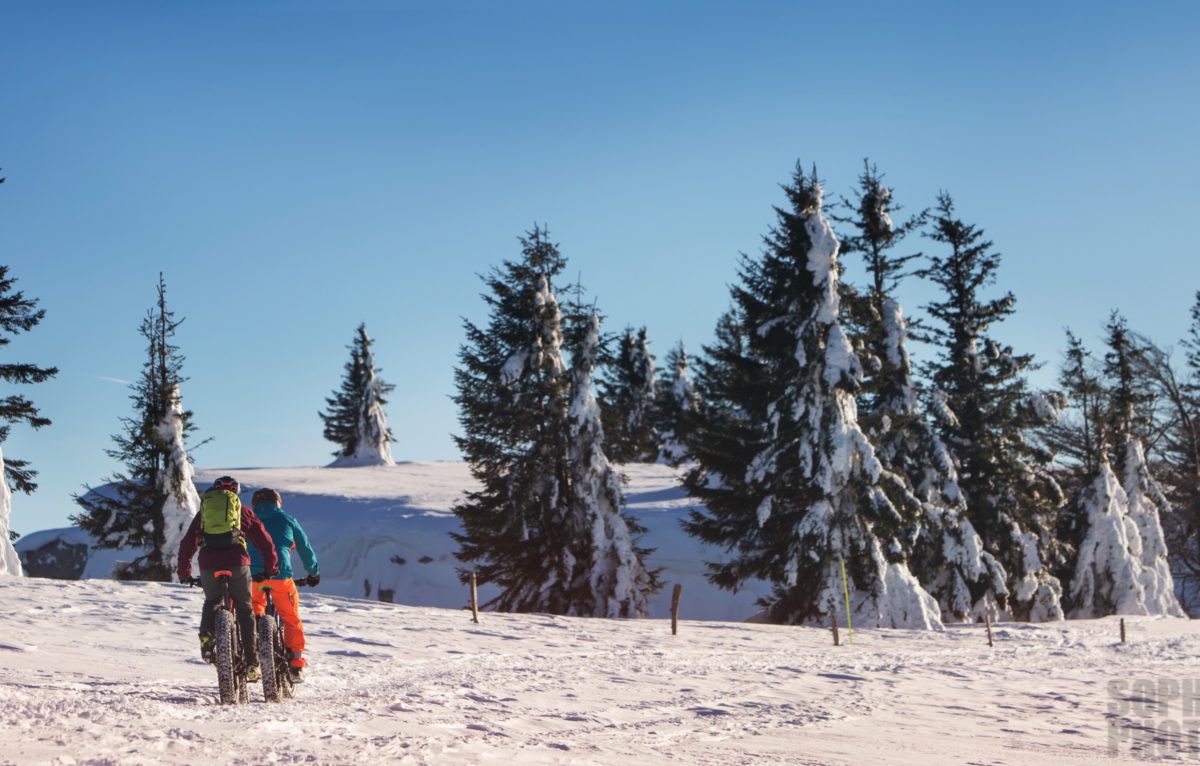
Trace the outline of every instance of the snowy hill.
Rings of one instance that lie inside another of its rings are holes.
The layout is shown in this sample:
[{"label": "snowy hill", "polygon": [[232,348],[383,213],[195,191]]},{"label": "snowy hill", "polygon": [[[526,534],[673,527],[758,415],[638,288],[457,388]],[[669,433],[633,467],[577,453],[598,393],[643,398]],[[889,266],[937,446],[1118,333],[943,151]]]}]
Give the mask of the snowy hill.
[{"label": "snowy hill", "polygon": [[177,585],[0,577],[0,764],[378,764],[667,764],[1095,764],[1151,757],[1185,761],[1197,757],[1193,696],[1200,643],[1189,620],[1130,618],[1128,644],[1121,645],[1115,619],[999,627],[994,650],[987,647],[982,626],[952,626],[945,632],[890,630],[856,631],[853,645],[834,648],[825,629],[684,621],[673,638],[666,621],[563,618],[544,615],[485,614],[476,626],[464,611],[419,608],[305,593],[303,599],[312,668],[296,699],[278,706],[263,706],[259,688],[246,708],[223,708],[215,703],[215,673],[195,656],[195,629],[201,602],[200,591]]},{"label": "snowy hill", "polygon": [[[320,593],[390,601],[415,606],[458,608],[468,602],[467,591],[457,578],[456,544],[448,535],[460,527],[450,509],[473,482],[465,462],[412,462],[395,465],[346,468],[265,468],[196,470],[196,481],[205,488],[219,475],[231,474],[240,480],[246,501],[257,487],[271,487],[282,492],[285,509],[300,519],[318,553],[322,578]],[[630,482],[625,486],[626,509],[648,529],[642,543],[656,550],[649,559],[650,567],[663,567],[662,580],[669,585],[651,600],[650,616],[662,617],[668,615],[671,583],[683,584],[683,616],[693,619],[743,620],[756,613],[755,600],[769,590],[763,582],[752,582],[736,594],[716,589],[704,579],[704,562],[722,559],[721,551],[685,535],[678,524],[693,504],[678,486],[678,471],[667,466],[635,464],[622,467]],[[116,560],[134,558],[130,552],[88,551],[89,539],[78,529],[58,529],[27,534],[16,546],[30,574],[99,578],[108,577]],[[490,588],[480,588],[481,602],[496,593]],[[297,573],[304,572],[297,559]]]}]

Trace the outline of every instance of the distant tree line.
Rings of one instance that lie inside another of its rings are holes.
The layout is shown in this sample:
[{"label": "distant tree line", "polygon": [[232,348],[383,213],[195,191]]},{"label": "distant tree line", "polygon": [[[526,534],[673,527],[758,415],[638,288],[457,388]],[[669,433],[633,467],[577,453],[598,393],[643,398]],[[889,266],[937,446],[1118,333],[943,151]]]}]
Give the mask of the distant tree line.
[{"label": "distant tree line", "polygon": [[[713,583],[732,590],[755,578],[775,586],[762,614],[774,622],[829,624],[847,591],[856,624],[929,627],[943,621],[998,619],[1043,620],[1111,614],[1183,614],[1174,593],[1200,590],[1200,446],[1195,425],[1200,407],[1200,292],[1180,363],[1113,314],[1107,326],[1102,364],[1069,331],[1058,390],[1034,391],[1026,376],[1037,364],[993,334],[1017,308],[1013,293],[996,289],[1001,259],[981,228],[960,218],[949,193],[905,219],[878,170],[867,161],[853,197],[828,203],[815,172],[796,167],[758,257],[742,256],[728,309],[716,322],[715,339],[693,360],[679,343],[659,369],[644,326],[594,340],[599,319],[595,306],[583,306],[582,287],[559,283],[566,259],[539,226],[522,238],[521,255],[485,277],[490,325],[468,324],[456,376],[462,435],[457,440],[482,487],[458,506],[460,558],[501,590],[494,607],[582,614],[612,614],[611,599],[622,600],[618,614],[638,614],[660,582],[645,566],[637,522],[619,513],[619,486],[610,463],[658,461],[685,466],[683,484],[698,502],[685,530],[727,554],[708,565]],[[572,417],[592,386],[600,415],[590,452],[573,451]],[[938,288],[917,322],[906,315],[897,292],[908,279],[924,279]],[[841,279],[841,258],[860,257],[867,276],[861,285]],[[631,566],[620,590],[605,579],[615,557]],[[914,341],[930,349],[929,361],[914,366],[907,349]],[[913,235],[926,240],[928,253],[905,247]],[[585,490],[605,486],[605,503]],[[571,289],[575,298],[560,306],[557,297]]]}]

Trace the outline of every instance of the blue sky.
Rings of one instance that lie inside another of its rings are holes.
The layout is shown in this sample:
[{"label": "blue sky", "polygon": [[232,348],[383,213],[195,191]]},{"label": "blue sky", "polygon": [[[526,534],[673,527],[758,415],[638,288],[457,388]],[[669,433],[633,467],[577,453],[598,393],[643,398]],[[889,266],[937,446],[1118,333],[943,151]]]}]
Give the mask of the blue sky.
[{"label": "blue sky", "polygon": [[[41,490],[15,499],[12,526],[21,533],[63,524],[74,508],[69,495],[118,468],[103,452],[130,406],[127,387],[143,363],[137,325],[153,301],[158,271],[164,272],[190,379],[182,393],[207,444],[193,454],[200,466],[319,465],[331,459],[316,412],[337,385],[356,324],[366,321],[385,379],[397,385],[389,410],[397,459],[456,459],[452,374],[463,318],[485,319],[477,274],[517,254],[516,236],[544,222],[614,328],[646,324],[659,357],[679,338],[695,349],[710,338],[740,252],[756,252],[794,162],[815,163],[832,196],[849,192],[866,156],[875,161],[910,211],[931,204],[940,188],[952,192],[965,219],[983,226],[1004,257],[999,288],[1016,292],[1019,312],[995,334],[1047,363],[1039,378],[1050,382],[1068,325],[1094,344],[1110,308],[1120,308],[1134,327],[1168,344],[1182,336],[1200,276],[1192,226],[1198,205],[1196,125],[1200,123],[1200,5],[1193,3],[463,3],[162,2],[26,3],[0,6],[0,169],[0,260],[48,313],[43,324],[5,349],[6,358],[59,366],[59,377],[28,392],[55,424],[37,433],[18,427],[2,447],[41,470]],[[903,290],[910,315],[932,294],[914,281]]]}]

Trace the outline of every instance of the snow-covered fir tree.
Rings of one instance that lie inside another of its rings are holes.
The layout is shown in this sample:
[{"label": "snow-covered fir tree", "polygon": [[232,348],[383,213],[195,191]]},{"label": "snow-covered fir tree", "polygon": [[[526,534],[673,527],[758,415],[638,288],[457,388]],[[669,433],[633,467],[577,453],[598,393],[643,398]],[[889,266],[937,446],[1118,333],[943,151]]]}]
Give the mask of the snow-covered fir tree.
[{"label": "snow-covered fir tree", "polygon": [[1140,580],[1146,612],[1153,615],[1186,616],[1176,596],[1174,579],[1171,572],[1169,555],[1161,521],[1162,516],[1171,511],[1170,503],[1158,483],[1152,475],[1146,461],[1141,440],[1134,438],[1126,441],[1124,463],[1123,489],[1127,498],[1128,517],[1132,522],[1139,538]]},{"label": "snow-covered fir tree", "polygon": [[1078,548],[1074,573],[1067,596],[1071,617],[1085,619],[1115,614],[1135,615],[1146,614],[1141,574],[1139,534],[1128,514],[1128,499],[1107,459],[1106,449],[1102,447],[1098,456],[1099,467],[1094,482],[1079,495],[1079,511],[1083,518],[1083,537]]},{"label": "snow-covered fir tree", "polygon": [[1171,507],[1145,459],[1143,439],[1151,428],[1152,418],[1146,408],[1154,398],[1138,371],[1136,344],[1123,317],[1114,311],[1105,327],[1107,351],[1103,360],[1107,403],[1107,425],[1116,449],[1113,460],[1126,498],[1126,511],[1130,527],[1129,541],[1131,553],[1135,558],[1140,587],[1143,593],[1144,609],[1151,614],[1182,616],[1182,610],[1176,598],[1161,521],[1162,515],[1171,513]]},{"label": "snow-covered fir tree", "polygon": [[200,497],[194,482],[194,470],[184,442],[186,422],[179,389],[175,387],[168,395],[169,406],[156,431],[158,442],[166,450],[165,467],[160,477],[160,492],[164,497],[161,513],[162,519],[162,546],[172,577],[176,577],[175,567],[170,565],[175,559],[171,552],[177,552],[185,534],[193,519],[200,509]]},{"label": "snow-covered fir tree", "polygon": [[686,461],[689,455],[687,445],[692,427],[692,421],[698,409],[698,393],[690,377],[688,356],[684,344],[681,340],[666,356],[664,369],[658,385],[658,394],[655,408],[658,436],[658,460],[675,467]]},{"label": "snow-covered fir tree", "polygon": [[689,533],[729,551],[732,559],[709,564],[711,581],[732,590],[750,577],[774,583],[773,594],[763,602],[765,618],[775,622],[826,624],[841,611],[844,563],[854,625],[940,628],[939,607],[907,568],[900,538],[905,523],[898,504],[909,513],[917,503],[900,477],[884,469],[858,423],[854,394],[863,373],[839,320],[838,243],[822,211],[822,191],[814,173],[809,177],[798,165],[791,184],[784,186],[789,206],[775,209],[779,220],[765,240],[761,259],[742,258],[739,283],[732,287],[733,309],[718,325],[717,338],[701,371],[722,379],[701,382],[705,400],[690,447],[697,464],[684,480],[690,493],[705,503],[705,510],[694,510],[685,526]]},{"label": "snow-covered fir tree", "polygon": [[1028,440],[1029,430],[1051,423],[1057,416],[1056,398],[1030,391],[1022,374],[1032,364],[1032,356],[1016,354],[987,335],[988,328],[1013,313],[1015,300],[1010,292],[988,301],[981,296],[982,290],[994,283],[1000,260],[981,230],[958,219],[950,196],[942,193],[932,214],[929,237],[949,250],[930,257],[930,266],[920,272],[941,288],[943,294],[926,308],[933,320],[927,338],[938,347],[938,358],[927,367],[934,394],[952,415],[938,420],[938,430],[956,471],[967,518],[1008,578],[1002,610],[1014,619],[1035,621],[1061,619],[1062,586],[1054,571],[1061,569],[1064,556],[1055,535],[1058,512],[1065,499],[1049,470],[1050,454]]},{"label": "snow-covered fir tree", "polygon": [[360,324],[357,329],[340,388],[326,399],[327,409],[319,414],[324,424],[324,438],[338,446],[332,467],[345,467],[394,464],[390,445],[394,439],[387,422],[384,406],[387,402],[386,397],[395,387],[379,378],[371,346],[373,342],[366,332],[365,324]]},{"label": "snow-covered fir tree", "polygon": [[71,519],[94,538],[96,548],[146,550],[145,554],[123,565],[113,574],[122,579],[171,581],[174,573],[181,514],[199,507],[189,488],[191,471],[183,442],[195,429],[190,411],[183,410],[179,392],[183,382],[182,367],[184,358],[172,340],[182,320],[167,308],[165,281],[160,273],[157,302],[144,319],[138,331],[147,342],[147,358],[138,381],[131,385],[134,415],[122,418],[123,432],[113,436],[115,446],[105,453],[126,466],[101,487],[91,488],[74,499],[82,510]]},{"label": "snow-covered fir tree", "polygon": [[[0,574],[21,575],[22,568],[12,543],[18,535],[11,529],[12,490],[28,494],[36,490],[36,473],[25,460],[7,458],[0,449]],[[15,278],[10,276],[8,266],[0,265],[0,349],[10,344],[17,335],[31,330],[39,324],[45,315],[44,309],[38,309],[36,299],[26,298],[22,292],[14,290]],[[51,420],[41,415],[33,402],[21,394],[11,394],[0,400],[0,446],[7,440],[13,425],[24,424],[36,430],[51,424]],[[9,384],[26,385],[44,382],[57,375],[57,368],[40,367],[34,364],[6,362],[0,364],[0,379]],[[0,185],[6,181],[0,176]]]},{"label": "snow-covered fir tree", "polygon": [[[459,544],[458,559],[474,565],[480,582],[496,584],[501,593],[487,605],[505,611],[539,611],[557,614],[636,614],[658,582],[636,559],[643,552],[635,546],[638,528],[620,520],[620,491],[602,450],[593,443],[603,432],[591,422],[590,373],[585,378],[578,365],[586,366],[587,356],[577,359],[578,380],[587,382],[587,393],[577,390],[564,358],[562,316],[552,285],[566,263],[545,229],[536,227],[523,238],[521,259],[504,263],[484,278],[490,292],[484,296],[491,313],[486,329],[469,322],[455,373],[462,435],[455,438],[480,486],[454,508],[463,530],[453,536]],[[591,331],[570,331],[571,338],[591,339]]]},{"label": "snow-covered fir tree", "polygon": [[578,545],[573,553],[571,582],[585,581],[590,587],[590,597],[582,595],[571,598],[570,613],[588,616],[628,617],[645,616],[647,609],[647,597],[659,587],[657,572],[647,570],[642,561],[649,551],[636,546],[635,539],[644,531],[633,519],[621,514],[622,499],[620,478],[605,455],[601,413],[593,391],[592,380],[600,334],[600,319],[594,312],[578,347],[573,353],[572,382],[573,394],[568,414],[570,433],[569,462],[571,473],[572,515],[567,521],[570,539]]},{"label": "snow-covered fir tree", "polygon": [[628,327],[619,340],[617,352],[606,374],[600,382],[607,452],[616,463],[656,460],[658,435],[655,428],[654,406],[656,397],[656,373],[655,360],[650,351],[646,327],[635,331]]},{"label": "snow-covered fir tree", "polygon": [[900,209],[894,202],[893,190],[884,185],[876,167],[866,162],[854,200],[842,204],[853,212],[835,219],[854,228],[854,234],[843,239],[845,252],[862,255],[867,275],[865,290],[845,289],[851,338],[864,359],[862,383],[857,392],[860,424],[869,437],[884,468],[902,478],[921,504],[908,506],[903,541],[909,551],[909,566],[927,591],[939,601],[944,620],[966,620],[986,614],[997,616],[996,603],[1007,593],[1002,566],[981,545],[972,524],[965,517],[965,504],[957,483],[957,472],[929,418],[953,417],[941,399],[924,406],[919,399],[907,349],[908,323],[895,293],[916,254],[898,255],[894,248],[923,222],[924,214],[918,214],[897,225],[892,219]]}]

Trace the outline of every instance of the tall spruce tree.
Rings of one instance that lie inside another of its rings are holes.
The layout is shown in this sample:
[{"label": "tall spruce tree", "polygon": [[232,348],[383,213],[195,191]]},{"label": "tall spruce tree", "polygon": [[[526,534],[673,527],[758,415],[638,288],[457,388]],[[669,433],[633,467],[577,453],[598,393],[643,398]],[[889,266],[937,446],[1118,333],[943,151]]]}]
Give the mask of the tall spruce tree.
[{"label": "tall spruce tree", "polygon": [[326,399],[327,409],[319,414],[324,424],[324,438],[338,446],[332,467],[345,467],[375,465],[394,465],[390,444],[394,439],[387,422],[384,406],[387,402],[386,397],[395,387],[379,378],[371,347],[373,342],[366,332],[364,323],[358,326],[340,388]]},{"label": "tall spruce tree", "polygon": [[126,466],[102,485],[74,497],[82,511],[71,520],[91,535],[97,548],[145,550],[144,554],[120,566],[113,574],[121,579],[171,581],[178,545],[178,517],[199,506],[190,483],[190,464],[181,442],[195,430],[190,411],[183,410],[179,396],[184,358],[172,341],[181,322],[167,307],[165,280],[160,272],[155,305],[143,319],[138,332],[146,341],[147,358],[138,381],[131,385],[134,415],[121,419],[124,431],[113,436],[115,446],[105,453]]},{"label": "tall spruce tree", "polygon": [[588,402],[595,339],[591,332],[568,327],[567,335],[584,343],[577,355],[574,375],[568,368],[563,355],[563,317],[552,286],[566,262],[544,228],[536,227],[521,239],[522,258],[505,262],[484,278],[490,318],[486,329],[466,321],[466,337],[455,373],[462,435],[454,437],[480,486],[454,508],[463,532],[454,534],[460,560],[475,565],[480,582],[496,584],[501,593],[487,605],[506,611],[542,611],[556,614],[633,615],[644,609],[644,598],[658,586],[656,576],[628,557],[640,558],[643,551],[635,546],[639,529],[614,510],[620,506],[619,487],[598,443],[603,433]]},{"label": "tall spruce tree", "polygon": [[600,336],[600,319],[593,312],[572,355],[572,399],[568,414],[570,438],[568,457],[571,471],[572,515],[566,520],[574,569],[570,576],[571,583],[586,582],[590,588],[579,588],[579,595],[572,596],[570,613],[589,616],[626,617],[644,616],[647,612],[647,597],[660,587],[657,571],[646,570],[643,560],[651,551],[637,546],[636,540],[645,530],[631,518],[622,514],[621,479],[605,455],[601,412],[593,392],[592,379]]},{"label": "tall spruce tree", "polygon": [[1063,556],[1054,532],[1064,495],[1049,471],[1050,454],[1028,440],[1028,430],[1051,423],[1058,415],[1054,398],[1030,391],[1022,374],[1033,364],[1031,355],[1020,355],[987,336],[988,329],[1014,312],[1015,299],[1010,292],[988,301],[980,292],[994,283],[1001,259],[980,229],[957,218],[950,195],[940,194],[927,236],[949,250],[930,257],[930,265],[920,273],[942,288],[942,296],[925,307],[934,321],[926,338],[938,346],[938,357],[926,370],[938,397],[943,397],[951,416],[939,419],[939,430],[956,470],[968,518],[987,550],[1003,566],[1009,582],[1002,606],[1014,619],[1037,621],[1062,618],[1061,584],[1054,572],[1061,568]]},{"label": "tall spruce tree", "polygon": [[687,446],[692,428],[692,422],[699,407],[698,392],[690,377],[688,356],[684,344],[681,340],[666,356],[664,369],[657,388],[658,393],[655,407],[656,429],[659,435],[658,450],[658,460],[676,467],[687,460],[689,455]]},{"label": "tall spruce tree", "polygon": [[[11,490],[29,494],[36,490],[36,473],[25,460],[9,458],[0,453],[0,481],[5,485],[0,490],[0,574],[21,574],[21,564],[11,543],[17,536],[10,526],[11,504]],[[13,290],[16,278],[10,277],[8,266],[0,265],[0,348],[6,346],[19,334],[30,331],[41,322],[45,315],[44,309],[38,309],[36,299],[26,298],[22,292]],[[0,400],[0,446],[6,441],[14,424],[24,423],[36,430],[51,424],[51,420],[41,415],[35,405],[23,395],[11,394]],[[26,385],[44,382],[57,375],[57,368],[47,368],[27,363],[0,363],[0,379],[9,384]],[[6,180],[0,176],[0,185]]]},{"label": "tall spruce tree", "polygon": [[845,252],[862,254],[867,281],[864,290],[844,289],[851,340],[863,357],[863,381],[857,392],[861,425],[873,443],[882,466],[905,480],[908,490],[920,500],[906,517],[903,541],[909,552],[909,566],[927,591],[938,600],[944,620],[964,620],[989,614],[996,617],[996,603],[1006,591],[1002,568],[978,543],[978,535],[964,514],[965,509],[954,466],[947,458],[944,444],[931,424],[945,408],[921,403],[907,348],[909,325],[896,294],[916,254],[896,254],[897,246],[926,220],[924,211],[896,225],[894,218],[901,208],[895,204],[893,190],[884,185],[877,168],[866,160],[855,198],[842,204],[852,213],[835,218],[855,231],[843,239]]},{"label": "tall spruce tree", "polygon": [[753,577],[773,583],[773,594],[763,602],[766,617],[774,622],[827,624],[841,608],[843,567],[855,625],[940,628],[939,608],[907,569],[900,539],[904,517],[917,503],[901,478],[883,468],[858,423],[854,394],[863,371],[839,320],[838,243],[822,211],[822,191],[817,179],[798,166],[790,185],[783,186],[789,205],[775,210],[778,218],[757,261],[743,256],[738,283],[732,288],[733,310],[719,323],[716,343],[707,349],[711,361],[701,367],[707,378],[701,387],[706,400],[690,445],[697,464],[684,481],[691,495],[705,502],[705,509],[691,512],[686,531],[731,553],[729,561],[709,563],[710,581],[731,590]]},{"label": "tall spruce tree", "polygon": [[1181,616],[1182,611],[1176,597],[1161,520],[1163,516],[1171,513],[1170,503],[1151,471],[1145,457],[1144,443],[1152,431],[1154,394],[1151,382],[1140,373],[1136,338],[1129,330],[1125,319],[1113,310],[1105,327],[1107,351],[1104,358],[1104,379],[1107,410],[1105,421],[1114,449],[1112,460],[1125,497],[1130,555],[1134,558],[1145,613]]},{"label": "tall spruce tree", "polygon": [[640,461],[652,461],[656,459],[658,434],[655,427],[654,405],[656,400],[656,373],[655,360],[650,351],[646,327],[636,331],[628,327],[619,340],[617,352],[601,383],[604,425],[607,441],[606,450],[614,461],[621,463]]}]

